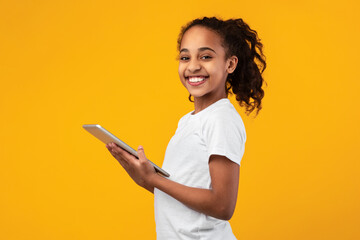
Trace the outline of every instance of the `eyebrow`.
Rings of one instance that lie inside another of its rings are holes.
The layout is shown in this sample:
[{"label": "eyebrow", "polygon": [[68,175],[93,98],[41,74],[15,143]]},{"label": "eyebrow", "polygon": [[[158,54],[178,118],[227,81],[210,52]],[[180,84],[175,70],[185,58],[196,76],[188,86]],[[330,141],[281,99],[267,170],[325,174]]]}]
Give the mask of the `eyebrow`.
[{"label": "eyebrow", "polygon": [[[197,49],[201,52],[207,50],[209,50],[215,53],[216,55],[216,52],[212,49],[208,47],[202,47]],[[180,50],[180,54],[182,52],[189,52],[189,50],[185,48],[184,48]]]}]

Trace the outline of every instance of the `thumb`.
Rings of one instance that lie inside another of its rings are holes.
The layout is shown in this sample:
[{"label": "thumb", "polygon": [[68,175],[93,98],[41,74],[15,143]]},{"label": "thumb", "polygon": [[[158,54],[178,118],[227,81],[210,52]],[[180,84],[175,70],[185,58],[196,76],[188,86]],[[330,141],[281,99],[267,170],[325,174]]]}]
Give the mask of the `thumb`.
[{"label": "thumb", "polygon": [[138,154],[139,160],[143,161],[147,160],[145,154],[143,147],[143,146],[140,145],[138,148],[137,152]]}]

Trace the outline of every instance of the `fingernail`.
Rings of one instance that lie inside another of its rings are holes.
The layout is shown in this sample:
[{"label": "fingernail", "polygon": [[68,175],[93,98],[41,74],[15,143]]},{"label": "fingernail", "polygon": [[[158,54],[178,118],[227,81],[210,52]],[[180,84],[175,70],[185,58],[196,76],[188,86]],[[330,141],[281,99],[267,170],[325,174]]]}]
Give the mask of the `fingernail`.
[{"label": "fingernail", "polygon": [[143,150],[143,146],[140,145],[138,148],[138,150]]}]

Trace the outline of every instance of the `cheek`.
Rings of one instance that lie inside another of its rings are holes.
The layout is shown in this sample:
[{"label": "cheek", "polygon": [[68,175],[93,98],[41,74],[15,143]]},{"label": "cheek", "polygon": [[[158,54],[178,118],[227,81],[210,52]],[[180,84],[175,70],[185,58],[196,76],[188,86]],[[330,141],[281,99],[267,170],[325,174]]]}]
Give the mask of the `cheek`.
[{"label": "cheek", "polygon": [[226,81],[226,78],[227,72],[225,66],[218,64],[219,65],[214,65],[208,68],[209,69],[209,73],[217,79],[222,80],[225,78]]},{"label": "cheek", "polygon": [[185,69],[184,63],[179,62],[178,68],[179,76],[182,72],[183,74],[184,67]]},{"label": "cheek", "polygon": [[184,79],[184,72],[185,66],[184,68],[183,64],[179,64],[178,71],[179,76],[182,82]]},{"label": "cheek", "polygon": [[178,69],[178,71],[179,77],[183,85],[185,86],[184,71],[184,65],[183,67],[180,63]]}]

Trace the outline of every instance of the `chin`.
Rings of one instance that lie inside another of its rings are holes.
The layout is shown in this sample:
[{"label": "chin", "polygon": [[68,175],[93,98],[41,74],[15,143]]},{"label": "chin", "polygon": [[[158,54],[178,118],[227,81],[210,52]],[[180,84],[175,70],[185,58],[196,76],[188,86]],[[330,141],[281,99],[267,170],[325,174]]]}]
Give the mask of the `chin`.
[{"label": "chin", "polygon": [[199,98],[204,96],[205,95],[207,94],[202,92],[196,91],[189,91],[189,94],[195,98]]}]

